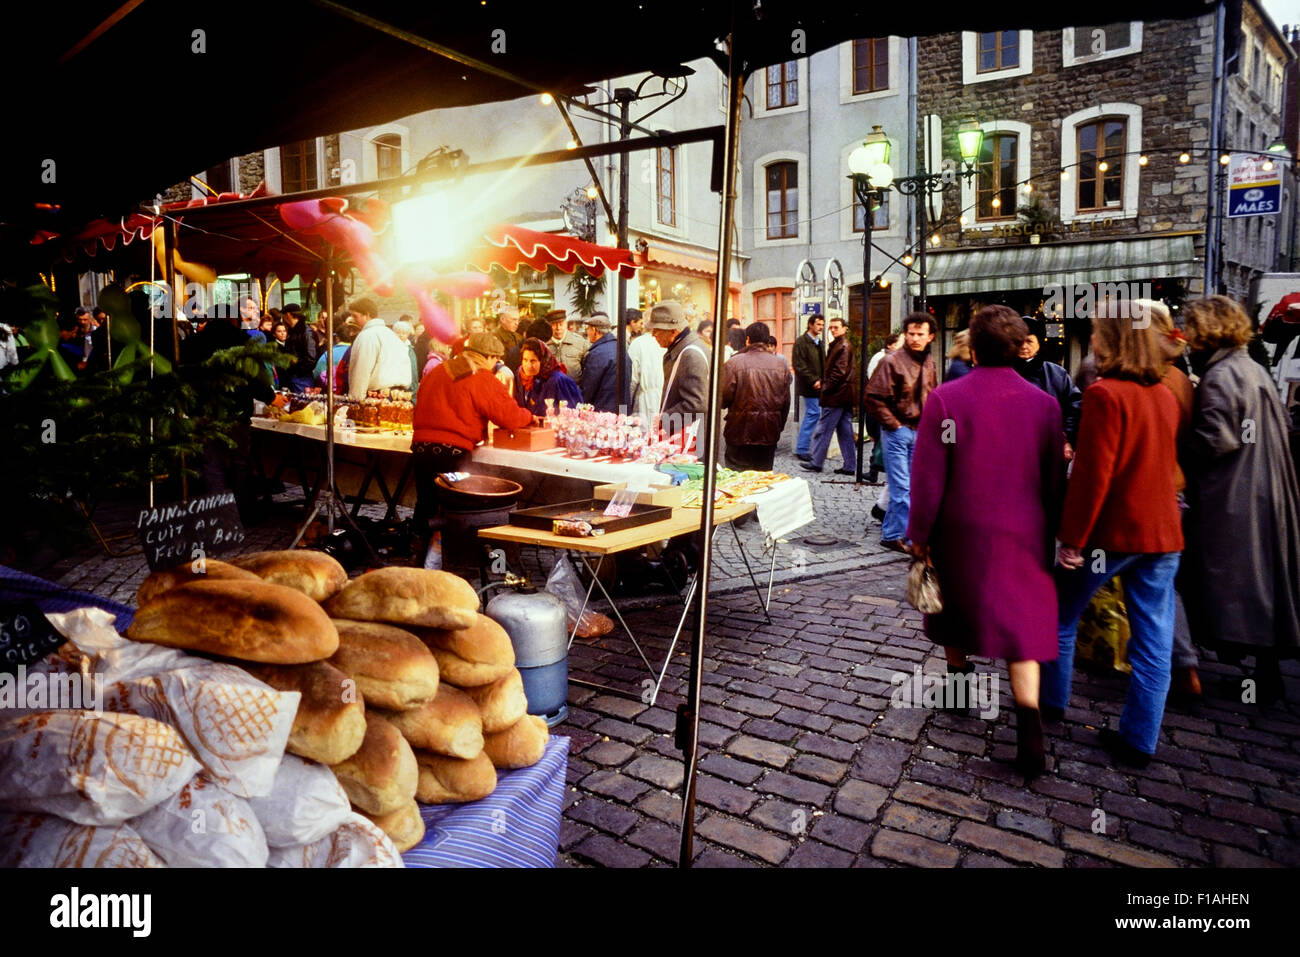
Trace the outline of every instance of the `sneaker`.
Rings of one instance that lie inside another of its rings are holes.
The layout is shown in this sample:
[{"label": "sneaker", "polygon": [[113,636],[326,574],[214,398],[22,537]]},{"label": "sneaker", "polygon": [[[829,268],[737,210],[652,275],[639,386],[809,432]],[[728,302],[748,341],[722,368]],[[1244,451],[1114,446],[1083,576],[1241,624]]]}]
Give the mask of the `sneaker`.
[{"label": "sneaker", "polygon": [[879,544],[883,548],[896,551],[904,554],[908,554],[903,542],[900,540],[886,540],[882,539]]},{"label": "sneaker", "polygon": [[822,468],[806,462],[800,464],[800,468],[807,471],[818,473],[822,473]]}]

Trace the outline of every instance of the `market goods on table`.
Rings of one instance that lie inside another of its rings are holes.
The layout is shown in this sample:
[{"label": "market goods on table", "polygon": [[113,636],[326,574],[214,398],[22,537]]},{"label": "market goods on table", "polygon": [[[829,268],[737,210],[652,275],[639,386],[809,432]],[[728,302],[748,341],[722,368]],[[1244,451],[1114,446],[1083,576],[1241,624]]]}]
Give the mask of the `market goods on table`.
[{"label": "market goods on table", "polygon": [[492,431],[490,442],[493,447],[521,451],[539,451],[554,448],[557,444],[557,435],[553,429],[525,427],[513,430],[497,428]]},{"label": "market goods on table", "polygon": [[404,867],[400,854],[390,838],[377,826],[361,814],[353,812],[345,823],[327,837],[312,844],[270,849],[268,867],[335,868]]},{"label": "market goods on table", "polygon": [[100,826],[77,824],[52,814],[0,812],[0,867],[69,868],[159,868],[168,866],[149,847],[135,830],[127,824]]},{"label": "market goods on table", "polygon": [[[764,491],[776,484],[789,479],[788,474],[752,470],[739,472],[724,468],[719,468],[716,473],[715,496],[715,504],[733,504],[747,497]],[[696,508],[702,507],[703,491],[703,477],[690,479],[679,486],[683,491],[682,506]]]},{"label": "market goods on table", "polygon": [[139,609],[127,633],[130,639],[250,661],[279,664],[298,664],[329,657],[338,647],[338,634],[321,606],[300,592],[276,584],[239,580],[195,581],[169,590]]},{"label": "market goods on table", "polygon": [[414,707],[432,699],[438,690],[439,670],[434,656],[420,639],[409,632],[394,626],[376,622],[334,619],[339,636],[339,648],[329,660],[331,664],[354,680],[365,701],[372,707],[400,710]]},{"label": "market goods on table", "polygon": [[366,729],[364,696],[356,687],[356,682],[326,660],[299,665],[247,665],[249,673],[279,691],[300,693],[301,697],[286,748],[290,753],[326,764],[335,764],[354,754],[361,745]]},{"label": "market goods on table", "polygon": [[[215,580],[228,579],[252,581],[260,580],[258,576],[247,570],[216,559],[205,559],[200,562],[182,565],[175,568],[159,570],[151,573],[141,584],[137,592],[137,606],[143,606],[168,590],[196,580]],[[194,566],[200,567],[203,571],[195,571]]]},{"label": "market goods on table", "polygon": [[490,734],[505,730],[526,714],[528,704],[521,677],[517,669],[512,668],[506,676],[490,684],[466,689],[468,695],[478,707],[482,717],[483,733]]},{"label": "market goods on table", "polygon": [[347,572],[337,560],[324,552],[308,549],[294,549],[254,552],[231,558],[229,564],[248,571],[265,581],[289,587],[301,592],[317,602],[323,602],[343,588],[348,582]]},{"label": "market goods on table", "polygon": [[540,760],[550,734],[545,719],[534,715],[526,715],[517,722],[505,730],[485,736],[484,752],[497,769],[529,767]]},{"label": "market goods on table", "polygon": [[402,625],[417,625],[435,628],[463,628],[472,625],[479,606],[479,599],[472,586],[462,578],[446,572],[402,567],[388,567],[365,573],[352,581],[324,604],[331,617],[363,621],[379,621]]},{"label": "market goods on table", "polygon": [[[265,867],[268,857],[268,842],[257,815],[248,801],[227,792],[203,773],[198,773],[178,792],[132,820],[132,827],[153,852],[170,867]],[[196,820],[201,820],[202,828],[195,830]]]},{"label": "market goods on table", "polygon": [[404,852],[416,846],[423,840],[426,830],[417,802],[413,800],[400,809],[385,815],[371,815],[364,812],[359,812],[368,819],[391,839],[399,852]]},{"label": "market goods on table", "polygon": [[499,624],[483,614],[476,614],[473,623],[459,629],[417,629],[416,633],[437,658],[442,679],[461,689],[489,684],[507,675],[515,664],[514,648],[507,633]]},{"label": "market goods on table", "polygon": [[585,500],[578,502],[561,503],[511,511],[509,521],[511,525],[563,534],[553,529],[556,523],[583,523],[607,533],[666,520],[672,518],[672,508],[634,504],[626,517],[607,516],[604,511],[609,503],[595,500]]},{"label": "market goods on table", "polygon": [[414,754],[409,744],[393,725],[372,711],[368,711],[366,734],[361,747],[355,754],[331,767],[355,807],[372,814],[383,815],[398,809],[415,797],[418,773]]},{"label": "market goods on table", "polygon": [[417,750],[416,755],[419,771],[417,797],[420,802],[428,804],[462,803],[482,799],[492,793],[497,783],[497,773],[493,763],[484,752],[471,759],[463,759]]},{"label": "market goods on table", "polygon": [[[414,404],[411,391],[398,389],[370,390],[365,398],[359,400],[335,399],[336,423],[341,419],[362,430],[412,432]],[[257,410],[260,416],[275,421],[324,426],[327,414],[326,397],[317,389],[303,394],[282,389],[273,400]]]},{"label": "market goods on table", "polygon": [[483,721],[478,707],[469,694],[443,681],[434,698],[420,706],[403,711],[385,711],[381,714],[396,727],[413,747],[464,759],[473,758],[483,751]]},{"label": "market goods on table", "polygon": [[351,818],[352,810],[349,800],[338,779],[330,769],[322,764],[287,755],[280,765],[270,792],[265,796],[250,798],[249,802],[263,828],[267,844],[272,848],[312,844],[328,836]]}]

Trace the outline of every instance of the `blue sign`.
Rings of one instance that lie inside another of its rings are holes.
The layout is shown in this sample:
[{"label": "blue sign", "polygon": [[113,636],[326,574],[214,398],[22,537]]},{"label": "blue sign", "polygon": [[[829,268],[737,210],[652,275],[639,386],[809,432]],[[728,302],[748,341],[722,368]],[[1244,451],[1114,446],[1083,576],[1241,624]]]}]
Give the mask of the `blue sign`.
[{"label": "blue sign", "polygon": [[800,302],[800,315],[804,316],[816,314],[821,314],[823,310],[823,305],[820,299]]},{"label": "blue sign", "polygon": [[1229,218],[1276,214],[1280,211],[1281,195],[1281,185],[1279,181],[1268,183],[1261,183],[1229,187]]}]

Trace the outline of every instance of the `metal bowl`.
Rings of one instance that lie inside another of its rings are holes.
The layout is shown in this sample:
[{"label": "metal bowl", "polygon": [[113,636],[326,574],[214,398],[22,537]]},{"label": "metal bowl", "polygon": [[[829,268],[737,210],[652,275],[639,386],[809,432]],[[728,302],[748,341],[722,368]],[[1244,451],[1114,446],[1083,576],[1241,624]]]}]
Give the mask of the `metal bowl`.
[{"label": "metal bowl", "polygon": [[507,479],[492,476],[472,475],[455,482],[449,482],[440,474],[436,480],[440,498],[445,507],[460,510],[506,509],[512,506],[524,490],[520,483]]}]

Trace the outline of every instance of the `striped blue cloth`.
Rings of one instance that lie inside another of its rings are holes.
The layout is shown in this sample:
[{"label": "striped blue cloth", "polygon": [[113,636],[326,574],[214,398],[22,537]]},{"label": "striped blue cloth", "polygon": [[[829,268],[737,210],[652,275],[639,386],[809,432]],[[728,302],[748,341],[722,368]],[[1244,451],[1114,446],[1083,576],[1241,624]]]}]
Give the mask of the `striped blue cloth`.
[{"label": "striped blue cloth", "polygon": [[407,867],[553,867],[556,863],[566,775],[569,737],[550,737],[542,760],[534,766],[500,773],[497,787],[489,797],[464,805],[418,806],[427,829],[424,840],[403,855]]},{"label": "striped blue cloth", "polygon": [[0,564],[0,601],[13,601],[34,600],[43,613],[59,613],[72,611],[82,607],[91,606],[109,611],[116,616],[115,628],[123,632],[133,620],[134,609],[114,601],[85,592],[71,590],[57,584]]}]

